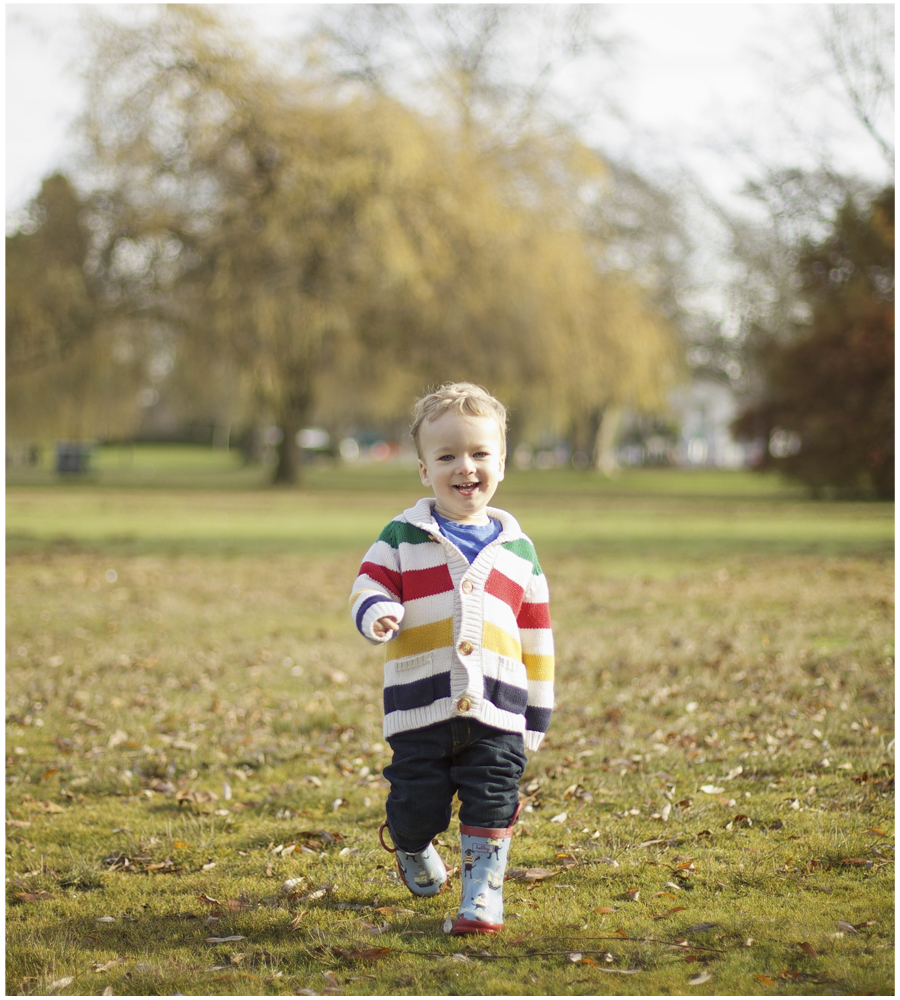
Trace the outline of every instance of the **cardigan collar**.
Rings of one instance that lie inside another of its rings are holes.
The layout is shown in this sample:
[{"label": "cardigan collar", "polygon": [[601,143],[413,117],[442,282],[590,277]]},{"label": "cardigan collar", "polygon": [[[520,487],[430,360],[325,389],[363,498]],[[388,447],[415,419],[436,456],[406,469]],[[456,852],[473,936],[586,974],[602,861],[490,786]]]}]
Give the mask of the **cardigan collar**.
[{"label": "cardigan collar", "polygon": [[[434,517],[433,510],[436,502],[434,498],[427,497],[421,499],[412,507],[403,511],[402,518],[408,522],[430,533],[440,533],[439,525]],[[488,516],[500,521],[502,530],[496,541],[501,542],[510,540],[514,537],[522,537],[522,531],[516,519],[505,510],[491,507],[487,507],[485,511]]]}]

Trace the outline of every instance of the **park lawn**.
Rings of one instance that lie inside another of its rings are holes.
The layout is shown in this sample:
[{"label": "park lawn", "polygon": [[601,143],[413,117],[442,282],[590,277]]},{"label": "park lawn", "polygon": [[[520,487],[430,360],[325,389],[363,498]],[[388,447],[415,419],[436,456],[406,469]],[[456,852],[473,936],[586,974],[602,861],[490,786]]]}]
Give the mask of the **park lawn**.
[{"label": "park lawn", "polygon": [[[378,845],[388,753],[380,732],[380,654],[352,632],[345,603],[362,552],[387,519],[420,495],[391,470],[330,475],[316,472],[305,492],[173,483],[10,487],[7,499],[7,994],[271,995],[813,995],[893,993],[893,508],[886,504],[807,503],[794,492],[745,486],[734,478],[632,478],[609,487],[565,473],[512,474],[498,496],[534,538],[550,583],[558,656],[558,705],[545,746],[530,758],[505,890],[507,927],[497,938],[455,938],[441,931],[458,898],[458,881],[436,900],[414,899],[397,880],[391,858]],[[455,864],[456,819],[439,843],[449,867]]]}]

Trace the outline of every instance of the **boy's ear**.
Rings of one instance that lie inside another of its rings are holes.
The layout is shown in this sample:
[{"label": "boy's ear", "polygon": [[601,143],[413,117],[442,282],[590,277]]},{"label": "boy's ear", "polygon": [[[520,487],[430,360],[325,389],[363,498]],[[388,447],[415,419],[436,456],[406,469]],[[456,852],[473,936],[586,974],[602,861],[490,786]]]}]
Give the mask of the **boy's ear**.
[{"label": "boy's ear", "polygon": [[426,486],[430,486],[430,484],[425,463],[420,458],[418,461],[418,467],[421,483]]},{"label": "boy's ear", "polygon": [[498,482],[503,480],[505,476],[505,467],[506,457],[505,455],[500,459],[499,466]]}]

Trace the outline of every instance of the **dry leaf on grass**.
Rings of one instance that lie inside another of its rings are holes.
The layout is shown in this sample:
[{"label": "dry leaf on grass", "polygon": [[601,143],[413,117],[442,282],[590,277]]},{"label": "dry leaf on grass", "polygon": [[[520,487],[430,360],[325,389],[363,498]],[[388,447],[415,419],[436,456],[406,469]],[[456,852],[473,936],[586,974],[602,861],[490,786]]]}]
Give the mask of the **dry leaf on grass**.
[{"label": "dry leaf on grass", "polygon": [[534,882],[543,880],[560,874],[559,870],[554,871],[545,868],[537,867],[527,869],[514,867],[507,870],[507,878],[529,882]]},{"label": "dry leaf on grass", "polygon": [[115,958],[104,963],[100,962],[94,962],[91,966],[91,970],[96,973],[104,973],[112,970],[126,964],[126,960],[123,958]]},{"label": "dry leaf on grass", "polygon": [[710,981],[712,977],[710,973],[705,972],[690,977],[688,981],[690,985],[700,985]]}]

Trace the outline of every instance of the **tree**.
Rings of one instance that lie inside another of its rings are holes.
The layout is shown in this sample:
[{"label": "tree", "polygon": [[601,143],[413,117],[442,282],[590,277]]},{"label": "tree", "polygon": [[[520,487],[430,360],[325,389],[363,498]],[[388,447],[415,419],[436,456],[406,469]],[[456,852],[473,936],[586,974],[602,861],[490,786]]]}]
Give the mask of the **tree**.
[{"label": "tree", "polygon": [[[485,243],[484,211],[479,213],[441,311],[444,321],[420,341],[444,377],[485,371],[513,405],[513,435],[553,429],[567,434],[598,460],[611,428],[621,407],[665,410],[668,390],[681,373],[677,327],[681,316],[671,292],[673,268],[659,269],[661,254],[624,233],[610,206],[621,191],[639,192],[645,205],[648,185],[636,184],[634,172],[616,171],[578,139],[571,91],[560,89],[560,77],[580,65],[612,67],[613,40],[602,35],[595,23],[603,9],[580,5],[441,5],[410,6],[366,4],[328,10],[319,38],[325,68],[365,92],[411,94],[419,106],[446,121],[450,139],[474,168],[491,175],[506,204],[517,208],[494,250],[488,251],[491,294],[478,282],[484,256],[472,248]],[[582,85],[583,102],[596,106],[599,100]],[[460,297],[459,289],[478,291]]]},{"label": "tree", "polygon": [[658,404],[672,371],[670,334],[626,274],[601,273],[601,245],[584,224],[585,205],[596,199],[605,165],[569,132],[524,131],[495,143],[472,86],[464,89],[469,111],[452,127],[405,107],[378,87],[346,90],[337,78],[298,76],[263,60],[217,9],[176,5],[133,27],[103,19],[95,23],[91,111],[85,124],[97,163],[113,177],[137,285],[135,309],[182,328],[182,358],[229,355],[283,432],[275,480],[289,483],[298,476],[295,434],[315,413],[351,408],[377,388],[386,410],[406,411],[412,399],[397,393],[398,385],[465,377],[488,382],[530,420],[566,422],[575,407],[629,401]]},{"label": "tree", "polygon": [[765,381],[760,398],[743,412],[735,424],[735,432],[746,438],[762,438],[770,443],[766,466],[774,466],[818,491],[828,486],[850,491],[871,490],[882,499],[894,496],[894,188],[884,190],[863,212],[849,199],[837,214],[831,232],[821,241],[807,241],[801,250],[795,273],[807,317],[761,345],[756,352]]},{"label": "tree", "polygon": [[142,359],[119,327],[115,312],[91,267],[97,244],[91,223],[98,211],[92,199],[81,198],[65,175],[55,174],[44,181],[21,229],[6,239],[6,389],[7,435],[34,441],[46,437],[92,438],[100,428],[114,433],[134,426],[138,410],[137,397]]}]

